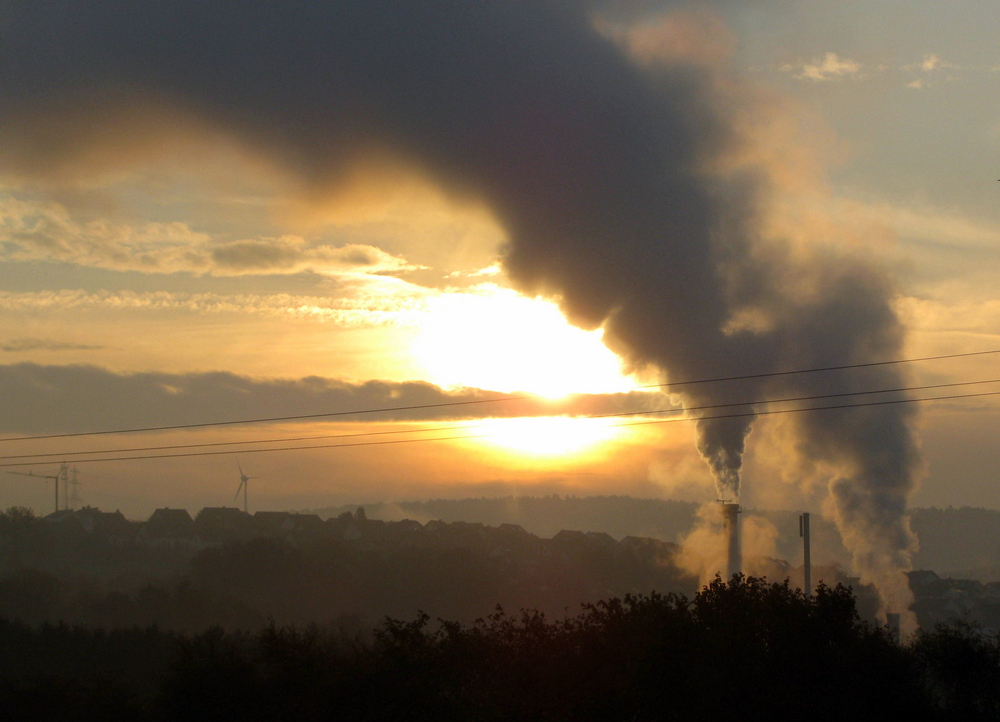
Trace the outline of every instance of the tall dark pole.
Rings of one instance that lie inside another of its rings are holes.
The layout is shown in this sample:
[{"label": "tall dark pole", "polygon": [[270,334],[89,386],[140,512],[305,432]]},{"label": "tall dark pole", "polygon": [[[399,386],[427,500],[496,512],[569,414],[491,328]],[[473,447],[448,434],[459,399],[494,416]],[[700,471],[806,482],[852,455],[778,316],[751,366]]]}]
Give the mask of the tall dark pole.
[{"label": "tall dark pole", "polygon": [[810,513],[804,513],[800,515],[800,535],[803,539],[803,548],[804,560],[803,567],[805,592],[807,596],[811,596],[812,592],[811,571],[810,529]]},{"label": "tall dark pole", "polygon": [[53,479],[54,483],[55,500],[55,512],[59,511],[58,501],[59,497],[59,483],[62,476],[62,466],[59,472]]},{"label": "tall dark pole", "polygon": [[738,503],[729,503],[723,502],[722,506],[724,530],[727,553],[727,582],[731,581],[733,576],[742,573],[742,562],[738,515],[741,510]]}]

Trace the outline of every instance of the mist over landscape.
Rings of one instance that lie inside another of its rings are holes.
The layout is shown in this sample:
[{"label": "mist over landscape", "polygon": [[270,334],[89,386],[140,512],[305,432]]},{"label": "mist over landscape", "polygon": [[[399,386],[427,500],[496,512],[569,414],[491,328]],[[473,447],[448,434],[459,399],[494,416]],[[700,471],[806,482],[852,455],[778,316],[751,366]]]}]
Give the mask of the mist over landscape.
[{"label": "mist over landscape", "polygon": [[[158,510],[141,523],[89,507],[37,517],[25,508],[0,513],[0,637],[5,704],[27,715],[48,709],[56,717],[76,698],[95,714],[201,716],[215,709],[240,710],[253,719],[295,694],[298,720],[328,715],[327,695],[337,695],[336,707],[366,718],[412,714],[413,694],[371,697],[370,684],[418,685],[435,714],[521,714],[533,719],[543,709],[572,720],[617,718],[607,705],[658,716],[671,689],[669,709],[691,716],[720,714],[713,705],[703,704],[679,671],[665,687],[647,687],[626,670],[643,660],[657,670],[676,663],[681,631],[708,640],[714,617],[738,636],[717,638],[722,647],[761,635],[781,651],[767,662],[784,679],[822,691],[806,668],[787,669],[788,655],[812,654],[818,674],[835,685],[856,674],[889,674],[894,708],[905,699],[913,714],[989,718],[997,701],[989,678],[1000,619],[1000,512],[969,508],[913,510],[913,529],[935,547],[918,561],[981,565],[953,576],[923,569],[908,574],[920,631],[903,646],[878,622],[879,594],[846,571],[850,556],[830,522],[815,525],[812,574],[819,584],[811,598],[802,592],[803,571],[794,513],[744,509],[744,565],[749,578],[701,580],[684,544],[705,516],[694,503],[614,497],[560,497],[556,495],[371,504],[341,509],[247,514],[233,507]],[[559,658],[566,677],[508,678],[517,659]],[[807,647],[833,633],[841,655],[851,646],[851,668],[820,660]],[[884,690],[862,685],[840,702],[876,711],[887,703]],[[463,676],[487,659],[503,673],[485,686]],[[752,679],[738,670],[726,696],[745,704]],[[525,706],[515,712],[502,697],[505,683],[536,691],[518,696]],[[769,556],[760,556],[750,530],[775,529]],[[953,685],[969,663],[980,670],[944,696],[928,696],[937,684]],[[591,656],[610,642],[626,654],[615,666]],[[599,660],[600,677],[582,697],[577,678]],[[619,699],[606,685],[624,673],[631,691]],[[799,650],[781,642],[794,615]],[[205,682],[234,674],[246,677],[228,689]],[[710,653],[685,650],[687,660],[708,654],[700,664],[720,664]],[[453,683],[474,696],[453,698]],[[587,649],[564,658],[566,644]],[[764,710],[772,704],[766,696],[754,704]],[[909,677],[914,664],[928,677]],[[663,648],[647,646],[662,634]]]}]

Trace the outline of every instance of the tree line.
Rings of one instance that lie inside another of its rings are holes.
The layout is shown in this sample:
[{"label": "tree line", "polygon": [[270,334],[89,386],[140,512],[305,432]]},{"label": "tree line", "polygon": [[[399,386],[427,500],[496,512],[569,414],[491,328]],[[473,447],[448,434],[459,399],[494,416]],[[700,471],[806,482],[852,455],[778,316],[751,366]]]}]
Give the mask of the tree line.
[{"label": "tree line", "polygon": [[579,613],[555,619],[529,609],[512,614],[500,609],[469,624],[433,619],[421,612],[408,619],[387,619],[368,637],[346,634],[343,630],[271,625],[257,633],[212,630],[189,636],[152,627],[109,631],[0,622],[0,706],[10,718],[62,719],[86,716],[108,720],[397,720],[720,720],[806,717],[812,719],[996,719],[1000,712],[1000,639],[959,621],[923,631],[900,645],[885,629],[861,620],[851,588],[822,586],[810,597],[784,583],[736,577],[728,582],[717,579],[690,597],[677,594],[628,595],[584,605]]}]

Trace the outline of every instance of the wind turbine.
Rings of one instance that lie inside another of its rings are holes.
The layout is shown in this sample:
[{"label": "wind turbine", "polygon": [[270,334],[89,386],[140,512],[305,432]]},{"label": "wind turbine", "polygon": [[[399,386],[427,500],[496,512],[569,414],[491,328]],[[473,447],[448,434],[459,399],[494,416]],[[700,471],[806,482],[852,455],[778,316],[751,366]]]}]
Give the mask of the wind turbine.
[{"label": "wind turbine", "polygon": [[64,479],[67,474],[68,467],[65,463],[61,465],[60,470],[57,475],[47,475],[35,474],[31,472],[8,471],[8,473],[28,477],[49,479],[53,480],[55,491],[55,512],[59,511],[58,501],[59,495],[59,481]]},{"label": "wind turbine", "polygon": [[238,499],[241,489],[244,497],[244,512],[248,514],[248,505],[247,501],[248,485],[249,480],[257,477],[247,476],[243,471],[238,461],[237,463],[241,480],[235,496],[234,497],[234,502]]}]

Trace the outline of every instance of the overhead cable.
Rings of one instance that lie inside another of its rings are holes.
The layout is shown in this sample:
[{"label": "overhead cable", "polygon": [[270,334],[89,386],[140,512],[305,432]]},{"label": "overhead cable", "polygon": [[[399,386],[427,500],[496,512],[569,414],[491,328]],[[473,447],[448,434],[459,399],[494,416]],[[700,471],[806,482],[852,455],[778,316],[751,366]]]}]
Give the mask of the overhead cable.
[{"label": "overhead cable", "polygon": [[[272,443],[285,443],[301,441],[393,435],[408,433],[425,433],[482,428],[483,424],[459,424],[417,429],[371,431],[324,435],[314,435],[295,437],[277,437],[237,441],[225,441],[124,448],[65,451],[10,455],[0,455],[0,461],[8,460],[80,456],[103,454],[189,449]],[[936,384],[792,397],[723,403],[664,409],[642,410],[604,414],[583,414],[569,415],[572,418],[602,419],[668,413],[686,412],[780,403],[811,401],[877,394],[897,393],[998,383],[1000,379],[984,380]]]},{"label": "overhead cable", "polygon": [[[411,405],[316,413],[170,425],[24,436],[0,437],[0,442],[9,442],[165,431],[263,423],[329,418],[487,404],[523,400],[538,399],[538,394],[511,394],[492,398]],[[668,382],[633,387],[628,391],[635,391],[659,388],[671,388],[703,384],[855,369],[995,354],[1000,354],[1000,349],[851,364],[836,365],[812,368]]]},{"label": "overhead cable", "polygon": [[[150,455],[109,457],[86,459],[70,459],[69,463],[83,463],[180,458],[258,453],[277,451],[294,451],[389,445],[411,443],[469,440],[487,438],[496,434],[479,434],[428,438],[402,439],[303,446],[295,446],[253,449],[222,450]],[[848,404],[809,407],[794,409],[781,409],[743,412],[728,414],[697,416],[680,416],[668,418],[626,422],[617,424],[612,428],[686,421],[694,421],[754,417],[842,409],[848,409],[923,402],[976,398],[1000,395],[1000,391],[921,398],[906,398]],[[54,462],[50,460],[21,462],[0,463],[0,468],[46,465]],[[749,404],[737,404],[744,407]]]}]

